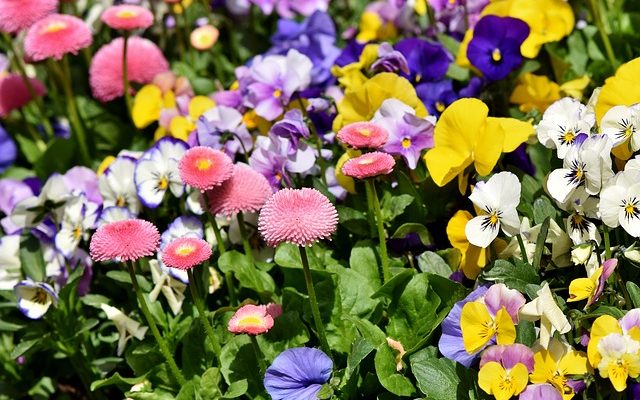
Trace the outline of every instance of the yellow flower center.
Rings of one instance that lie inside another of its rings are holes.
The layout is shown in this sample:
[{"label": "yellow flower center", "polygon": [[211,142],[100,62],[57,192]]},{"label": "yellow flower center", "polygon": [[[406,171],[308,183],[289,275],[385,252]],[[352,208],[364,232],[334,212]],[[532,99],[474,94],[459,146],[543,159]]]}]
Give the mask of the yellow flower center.
[{"label": "yellow flower center", "polygon": [[78,226],[75,227],[73,231],[73,237],[77,240],[79,240],[81,238],[82,234],[82,227],[78,225]]},{"label": "yellow flower center", "polygon": [[410,148],[412,143],[410,138],[404,138],[402,141],[402,147],[406,149]]},{"label": "yellow flower center", "polygon": [[369,129],[365,128],[358,130],[358,133],[362,136],[366,137],[370,137],[371,133],[371,131]]},{"label": "yellow flower center", "polygon": [[47,300],[47,294],[45,290],[41,288],[36,288],[33,296],[30,301],[40,304],[45,304]]},{"label": "yellow flower center", "polygon": [[562,137],[562,141],[566,144],[570,144],[574,142],[576,134],[571,130],[568,130],[568,131],[564,133]]},{"label": "yellow flower center", "polygon": [[282,95],[282,91],[280,89],[276,89],[275,91],[274,89],[273,96],[276,98],[280,98]]},{"label": "yellow flower center", "polygon": [[500,49],[496,48],[497,49],[494,49],[491,55],[493,61],[496,62],[500,62],[502,59],[502,55]]},{"label": "yellow flower center", "polygon": [[361,165],[369,165],[373,163],[374,163],[375,159],[372,157],[363,157],[362,159],[358,161],[358,164]]},{"label": "yellow flower center", "polygon": [[128,19],[136,17],[138,14],[135,10],[127,9],[119,11],[116,15],[120,18],[127,19]]},{"label": "yellow flower center", "polygon": [[435,106],[436,110],[441,113],[446,109],[445,104],[439,101],[436,101]]},{"label": "yellow flower center", "polygon": [[416,76],[415,81],[416,79],[416,83],[418,83],[422,80],[422,76],[419,72]]},{"label": "yellow flower center", "polygon": [[205,171],[211,168],[212,164],[212,161],[209,159],[205,158],[201,158],[201,159],[196,160],[196,168],[200,171]]},{"label": "yellow flower center", "polygon": [[245,327],[258,326],[262,325],[263,322],[261,318],[257,316],[248,316],[243,318],[238,321],[238,326],[241,327]]},{"label": "yellow flower center", "polygon": [[625,216],[626,218],[630,218],[637,217],[640,213],[637,206],[637,201],[629,201],[624,204]]},{"label": "yellow flower center", "polygon": [[42,33],[55,33],[63,30],[67,28],[67,24],[65,22],[61,21],[53,21],[43,28]]},{"label": "yellow flower center", "polygon": [[195,249],[194,245],[186,244],[180,246],[175,250],[175,254],[181,256],[187,256],[193,253]]},{"label": "yellow flower center", "polygon": [[126,201],[125,199],[122,195],[118,195],[120,196],[117,196],[116,201],[115,203],[117,207],[123,207],[126,205]]},{"label": "yellow flower center", "polygon": [[159,181],[158,184],[158,189],[162,190],[166,190],[168,186],[169,182],[167,178],[164,176],[162,176]]}]

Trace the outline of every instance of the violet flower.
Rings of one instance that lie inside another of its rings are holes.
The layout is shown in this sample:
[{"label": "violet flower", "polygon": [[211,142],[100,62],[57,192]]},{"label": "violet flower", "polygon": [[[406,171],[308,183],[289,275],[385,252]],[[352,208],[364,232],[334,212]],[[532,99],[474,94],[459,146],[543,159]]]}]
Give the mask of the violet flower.
[{"label": "violet flower", "polygon": [[413,82],[418,83],[422,81],[437,81],[443,79],[452,60],[452,56],[446,51],[442,45],[415,38],[408,38],[400,41],[394,46],[396,50],[403,54],[408,63],[409,71],[406,75]]},{"label": "violet flower", "polygon": [[302,112],[298,109],[292,109],[285,114],[282,120],[275,123],[271,128],[270,133],[276,136],[282,137],[290,140],[293,147],[298,147],[298,140],[304,138],[309,138],[310,132],[308,127],[304,120]]},{"label": "violet flower", "polygon": [[224,151],[227,155],[233,159],[238,152],[242,153],[249,152],[253,146],[253,141],[252,137],[243,121],[243,116],[236,109],[223,106],[218,106],[202,114],[196,123],[197,131],[196,135],[198,144],[203,146],[207,146]]},{"label": "violet flower", "polygon": [[418,96],[428,110],[430,115],[440,116],[446,107],[458,99],[458,95],[454,92],[452,81],[447,79],[435,82],[427,82],[419,84],[415,88]]},{"label": "violet flower", "polygon": [[264,379],[264,386],[273,400],[287,400],[291,399],[302,400],[315,400],[324,383],[329,381],[333,367],[333,362],[325,353],[318,349],[301,347],[288,349],[277,356],[266,372]]},{"label": "violet flower", "polygon": [[0,173],[9,167],[15,162],[17,155],[17,148],[15,143],[11,137],[5,129],[0,125]]},{"label": "violet flower", "polygon": [[468,46],[467,56],[472,65],[482,72],[486,78],[493,81],[504,79],[514,70],[521,65],[523,58],[519,48],[530,33],[530,27],[523,21],[516,18],[487,15],[480,20],[475,27],[473,37]]}]

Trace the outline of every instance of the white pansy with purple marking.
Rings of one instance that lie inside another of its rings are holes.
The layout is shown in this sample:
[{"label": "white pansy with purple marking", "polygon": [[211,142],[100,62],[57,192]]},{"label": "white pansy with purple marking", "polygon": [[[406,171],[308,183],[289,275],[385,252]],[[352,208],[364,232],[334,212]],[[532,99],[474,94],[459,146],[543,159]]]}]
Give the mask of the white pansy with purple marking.
[{"label": "white pansy with purple marking", "polygon": [[47,312],[51,305],[57,304],[58,296],[53,287],[47,283],[41,282],[35,282],[31,280],[24,280],[15,285],[14,291],[18,300],[18,308],[24,315],[31,319],[40,319]]}]

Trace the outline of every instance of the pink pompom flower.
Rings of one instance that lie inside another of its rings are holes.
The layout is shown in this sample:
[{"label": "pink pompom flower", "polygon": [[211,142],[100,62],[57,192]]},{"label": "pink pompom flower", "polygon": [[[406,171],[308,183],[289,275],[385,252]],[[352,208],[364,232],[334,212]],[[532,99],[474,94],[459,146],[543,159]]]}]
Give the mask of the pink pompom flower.
[{"label": "pink pompom flower", "polygon": [[340,142],[357,149],[368,148],[377,149],[387,142],[389,134],[383,127],[371,122],[356,122],[345,126],[338,132],[337,137]]},{"label": "pink pompom flower", "polygon": [[188,270],[204,262],[210,258],[212,254],[211,247],[208,242],[200,238],[188,237],[182,237],[172,241],[163,249],[162,260],[166,266],[183,270]]},{"label": "pink pompom flower", "polygon": [[[264,305],[253,305],[249,304],[238,309],[228,323],[228,328],[229,332],[239,334],[245,333],[252,335],[259,335],[267,332],[273,327],[274,319],[282,313],[282,308],[274,304]],[[280,313],[273,314],[274,310],[275,311]]]},{"label": "pink pompom flower", "polygon": [[[93,58],[90,69],[89,83],[94,97],[100,101],[107,102],[124,95],[123,74],[122,67],[124,42],[123,38],[117,38],[100,48]],[[152,41],[138,37],[132,37],[128,39],[127,58],[127,72],[128,80],[142,85],[152,82],[156,75],[169,70],[169,64],[159,48]]]},{"label": "pink pompom flower", "polygon": [[160,235],[156,227],[150,222],[139,219],[130,219],[109,223],[102,226],[93,234],[90,244],[90,255],[94,261],[99,261],[114,260],[122,262],[133,261],[145,256],[150,256],[154,254],[158,247],[160,239]]},{"label": "pink pompom flower", "polygon": [[343,174],[347,176],[359,179],[363,179],[391,173],[395,165],[395,160],[391,155],[381,152],[371,152],[349,160],[343,165],[342,170]]},{"label": "pink pompom flower", "polygon": [[112,6],[106,9],[101,16],[101,20],[108,26],[113,29],[126,30],[146,29],[152,25],[154,18],[152,13],[143,7],[135,5],[124,4],[122,5]]},{"label": "pink pompom flower", "polygon": [[92,35],[90,29],[84,21],[74,16],[61,14],[51,14],[32,25],[27,32],[24,43],[24,47],[27,57],[34,61],[41,61],[50,58],[60,60],[66,54],[77,54],[80,50],[89,46],[92,42]]},{"label": "pink pompom flower", "polygon": [[[10,74],[0,79],[0,116],[3,117],[7,115],[12,111],[20,108],[26,105],[33,99],[23,78],[17,74]],[[34,78],[29,78],[31,85],[32,86],[36,96],[41,96],[45,94],[46,90],[43,84],[38,80]]]},{"label": "pink pompom flower", "polygon": [[40,0],[36,1],[14,0],[0,0],[0,31],[8,33],[15,33],[32,26],[35,22],[56,11],[58,6],[58,0]]},{"label": "pink pompom flower", "polygon": [[320,239],[329,238],[335,232],[338,222],[338,215],[334,206],[329,199],[317,190],[312,188],[292,189],[287,188],[277,192],[269,199],[260,212],[258,224],[259,230],[268,245],[274,247],[283,242],[291,243],[300,246],[310,246]]},{"label": "pink pompom flower", "polygon": [[227,216],[233,216],[240,212],[256,212],[260,209],[273,193],[270,185],[266,178],[246,164],[239,163],[234,166],[233,176],[221,184],[206,192],[209,202],[210,210],[212,214],[219,214]]},{"label": "pink pompom flower", "polygon": [[234,167],[231,159],[224,152],[205,146],[196,146],[186,151],[180,161],[178,167],[182,181],[186,184],[202,191],[210,190],[228,180],[233,174]]}]

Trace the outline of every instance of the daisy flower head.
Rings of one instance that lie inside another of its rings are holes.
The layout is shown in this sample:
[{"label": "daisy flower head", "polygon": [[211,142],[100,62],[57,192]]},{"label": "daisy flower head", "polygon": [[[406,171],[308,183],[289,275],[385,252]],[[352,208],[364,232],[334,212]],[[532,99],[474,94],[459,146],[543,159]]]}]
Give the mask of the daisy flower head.
[{"label": "daisy flower head", "polygon": [[249,304],[238,309],[228,323],[228,328],[229,332],[239,334],[246,333],[244,334],[257,335],[268,332],[273,326],[275,317],[276,317],[280,314],[272,315],[271,311],[276,310],[275,308],[263,305],[258,306],[256,305]]},{"label": "daisy flower head", "polygon": [[240,212],[256,212],[260,209],[273,193],[271,186],[265,177],[246,164],[240,163],[234,165],[233,176],[221,184],[207,191],[206,196],[208,197],[211,213],[215,215],[220,214],[228,216],[232,216]]},{"label": "daisy flower head", "polygon": [[266,202],[259,215],[258,227],[261,234],[269,246],[274,247],[283,242],[291,243],[300,246],[310,246],[318,240],[330,237],[336,231],[338,220],[338,213],[329,199],[317,190],[309,188],[295,189],[286,188],[277,192]]},{"label": "daisy flower head", "polygon": [[98,261],[115,260],[123,262],[128,261],[134,261],[145,256],[153,255],[157,249],[160,239],[160,235],[156,227],[150,222],[139,219],[131,219],[110,223],[102,226],[93,234],[90,244],[90,253],[93,260]]},{"label": "daisy flower head", "polygon": [[113,29],[126,30],[146,29],[153,24],[153,14],[148,10],[141,6],[126,4],[121,4],[123,5],[112,6],[106,9],[101,16],[101,20],[108,26]]},{"label": "daisy flower head", "polygon": [[342,170],[343,174],[347,176],[359,179],[363,179],[391,173],[395,165],[395,159],[389,154],[381,152],[371,152],[349,160],[343,165]]},{"label": "daisy flower head", "polygon": [[27,32],[24,42],[25,55],[34,61],[41,61],[50,58],[60,60],[66,54],[76,54],[81,50],[92,44],[92,34],[90,29],[84,21],[74,16],[61,14],[51,14],[32,25]]},{"label": "daisy flower head", "polygon": [[337,137],[339,141],[349,146],[357,149],[368,148],[377,149],[386,143],[389,135],[386,129],[375,123],[369,122],[356,122],[345,126],[338,132]]},{"label": "daisy flower head", "polygon": [[212,253],[210,244],[203,239],[192,237],[183,237],[174,240],[167,245],[163,250],[162,261],[166,266],[183,270],[188,270],[204,262],[210,258]]},{"label": "daisy flower head", "polygon": [[224,152],[203,146],[196,146],[186,151],[178,164],[181,179],[184,183],[202,191],[209,190],[221,184],[230,178],[233,174],[234,169],[232,161]]},{"label": "daisy flower head", "polygon": [[13,0],[0,0],[0,31],[8,33],[15,33],[27,28],[47,15],[56,11],[58,4],[58,0],[43,0],[35,1]]}]

